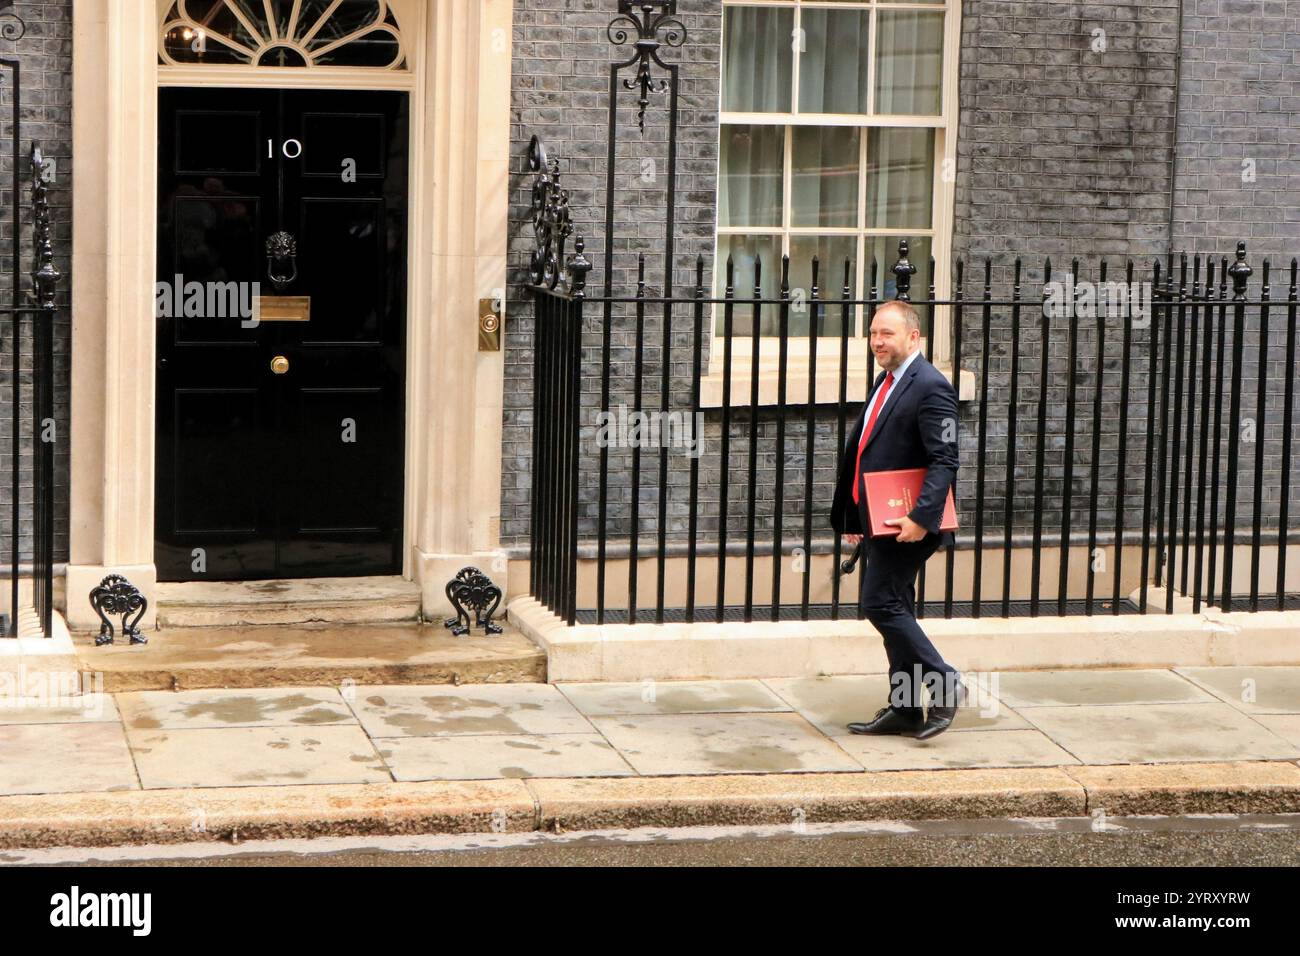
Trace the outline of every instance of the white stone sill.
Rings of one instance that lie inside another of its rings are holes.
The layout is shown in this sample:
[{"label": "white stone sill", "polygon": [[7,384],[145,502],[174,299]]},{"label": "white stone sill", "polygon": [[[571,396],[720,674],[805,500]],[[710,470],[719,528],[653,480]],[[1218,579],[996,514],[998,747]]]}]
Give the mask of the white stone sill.
[{"label": "white stone sill", "polygon": [[[786,379],[786,405],[807,405],[809,390],[809,364],[806,356],[791,356],[787,362]],[[837,355],[834,362],[826,362],[819,356],[814,395],[815,404],[836,404],[839,399],[839,365]],[[741,362],[733,355],[731,382],[731,407],[749,407],[751,400],[751,366],[748,355]],[[724,385],[721,359],[714,361],[708,374],[701,377],[701,408],[720,408],[723,403]],[[758,401],[759,406],[778,405],[779,368],[764,356],[760,359]],[[850,361],[846,394],[848,402],[865,402],[870,383],[861,362]],[[957,399],[962,402],[972,401],[976,396],[975,374],[970,370],[961,368]],[[936,363],[936,367],[951,383],[953,379],[951,363]]]}]

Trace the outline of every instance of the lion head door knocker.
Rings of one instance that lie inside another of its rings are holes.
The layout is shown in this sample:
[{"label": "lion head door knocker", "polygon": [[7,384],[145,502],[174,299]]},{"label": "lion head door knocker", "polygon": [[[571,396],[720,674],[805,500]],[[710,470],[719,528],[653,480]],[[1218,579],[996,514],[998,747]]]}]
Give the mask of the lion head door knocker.
[{"label": "lion head door knocker", "polygon": [[457,636],[468,634],[471,628],[470,609],[475,612],[474,625],[483,627],[485,634],[502,634],[503,628],[490,620],[502,600],[502,590],[478,569],[473,567],[465,567],[446,585],[446,596],[456,611],[457,617],[445,619],[444,626]]},{"label": "lion head door knocker", "polygon": [[266,243],[267,265],[267,275],[277,292],[281,292],[298,278],[297,255],[297,242],[293,235],[285,231],[279,231],[268,237]]},{"label": "lion head door knocker", "polygon": [[138,626],[148,607],[148,600],[122,575],[108,575],[90,594],[90,602],[101,621],[101,630],[95,642],[96,646],[110,645],[114,643],[114,628],[107,615],[121,615],[122,636],[127,637],[132,645],[147,644],[147,639],[141,633]]}]

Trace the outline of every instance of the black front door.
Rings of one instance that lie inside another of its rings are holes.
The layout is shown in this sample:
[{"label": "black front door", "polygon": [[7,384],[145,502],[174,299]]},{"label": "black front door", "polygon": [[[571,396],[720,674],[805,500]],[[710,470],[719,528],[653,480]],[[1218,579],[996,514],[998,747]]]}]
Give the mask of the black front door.
[{"label": "black front door", "polygon": [[160,90],[159,210],[157,315],[156,561],[160,580],[230,580],[400,573],[402,547],[407,218],[408,94],[383,91],[186,89]]}]

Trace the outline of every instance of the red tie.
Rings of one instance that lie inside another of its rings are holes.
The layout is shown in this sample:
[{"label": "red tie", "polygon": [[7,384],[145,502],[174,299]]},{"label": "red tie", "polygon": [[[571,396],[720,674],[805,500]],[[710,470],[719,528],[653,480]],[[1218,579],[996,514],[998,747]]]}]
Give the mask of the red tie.
[{"label": "red tie", "polygon": [[882,387],[863,431],[856,457],[854,473],[853,498],[856,505],[860,500],[859,477],[861,457],[871,435],[878,415],[890,390],[894,379],[891,371],[886,376]]}]

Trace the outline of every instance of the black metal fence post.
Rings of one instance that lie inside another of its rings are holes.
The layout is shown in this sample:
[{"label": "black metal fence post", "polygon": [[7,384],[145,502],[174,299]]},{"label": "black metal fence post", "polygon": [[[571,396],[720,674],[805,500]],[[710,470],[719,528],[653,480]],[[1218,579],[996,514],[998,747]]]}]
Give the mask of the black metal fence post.
[{"label": "black metal fence post", "polygon": [[1238,242],[1236,260],[1227,271],[1233,282],[1233,333],[1227,468],[1226,477],[1226,503],[1224,519],[1224,544],[1225,550],[1223,575],[1222,610],[1229,613],[1232,608],[1233,572],[1236,537],[1238,466],[1241,437],[1241,397],[1245,327],[1247,282],[1253,271],[1246,261],[1245,242]]},{"label": "black metal fence post", "polygon": [[62,274],[54,266],[48,188],[44,178],[44,159],[39,147],[33,146],[31,157],[32,192],[36,254],[36,267],[32,275],[37,311],[33,316],[33,511],[34,515],[33,566],[34,603],[42,633],[47,638],[52,636],[53,608],[54,522],[54,451],[55,447],[53,330],[56,317],[57,286]]},{"label": "black metal fence post", "polygon": [[[59,436],[55,416],[54,328],[57,317],[57,294],[61,273],[55,268],[48,184],[45,179],[46,162],[39,145],[33,144],[25,167],[21,160],[21,66],[16,60],[3,59],[0,66],[13,76],[11,135],[12,157],[11,308],[5,311],[12,323],[10,336],[12,368],[9,495],[10,546],[6,554],[9,564],[8,613],[0,615],[0,637],[20,637],[23,617],[30,612],[44,638],[53,636],[55,537],[55,449]],[[24,303],[22,272],[21,186],[24,167],[30,177],[34,259],[30,303]],[[30,412],[30,511],[25,513],[22,504],[24,486],[22,409],[26,404]],[[31,602],[25,605],[20,594],[24,573],[22,539],[24,514],[29,517]],[[29,367],[30,375],[30,402],[23,401],[23,324],[28,316],[31,323]],[[23,32],[22,21],[9,15],[17,25],[8,38],[17,39]]]}]

